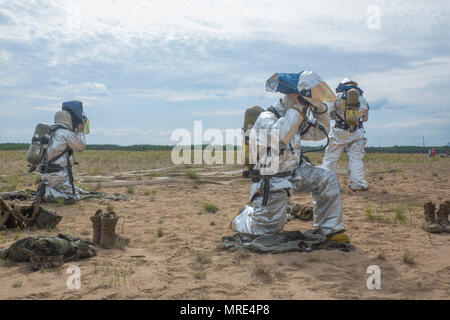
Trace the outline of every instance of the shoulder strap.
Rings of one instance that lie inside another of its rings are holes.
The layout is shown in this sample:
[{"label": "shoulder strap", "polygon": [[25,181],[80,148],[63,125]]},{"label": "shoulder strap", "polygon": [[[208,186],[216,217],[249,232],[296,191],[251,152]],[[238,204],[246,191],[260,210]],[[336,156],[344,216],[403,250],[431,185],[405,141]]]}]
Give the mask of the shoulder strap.
[{"label": "shoulder strap", "polygon": [[58,130],[59,129],[69,130],[69,129],[62,125],[58,124],[55,124],[50,126],[51,128],[51,133],[52,133]]},{"label": "shoulder strap", "polygon": [[62,152],[56,156],[46,162],[50,162],[50,163],[55,161],[59,159],[67,153],[70,150],[67,146],[66,149]]},{"label": "shoulder strap", "polygon": [[[53,162],[61,158],[65,154],[70,151],[70,149],[69,147],[65,147],[67,148],[62,152],[56,156],[51,159],[50,159],[46,161],[50,163]],[[55,125],[51,125],[51,135],[53,135],[53,133],[60,129],[67,130],[71,131],[65,127],[59,124],[53,124]],[[45,159],[45,156],[44,157]]]},{"label": "shoulder strap", "polygon": [[[265,111],[272,112],[279,120],[282,117],[280,113],[277,108],[273,107],[275,106],[271,106]],[[290,142],[288,146],[291,152],[293,151],[293,148]],[[281,149],[279,155],[282,155],[284,153],[285,149]]]}]

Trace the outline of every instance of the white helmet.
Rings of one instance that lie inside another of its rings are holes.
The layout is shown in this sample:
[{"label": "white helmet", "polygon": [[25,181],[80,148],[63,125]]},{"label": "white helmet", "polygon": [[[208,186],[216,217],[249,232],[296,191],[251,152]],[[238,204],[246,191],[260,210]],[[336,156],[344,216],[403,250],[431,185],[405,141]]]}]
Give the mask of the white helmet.
[{"label": "white helmet", "polygon": [[340,83],[344,85],[350,85],[357,86],[357,83],[354,81],[348,78],[343,78]]}]

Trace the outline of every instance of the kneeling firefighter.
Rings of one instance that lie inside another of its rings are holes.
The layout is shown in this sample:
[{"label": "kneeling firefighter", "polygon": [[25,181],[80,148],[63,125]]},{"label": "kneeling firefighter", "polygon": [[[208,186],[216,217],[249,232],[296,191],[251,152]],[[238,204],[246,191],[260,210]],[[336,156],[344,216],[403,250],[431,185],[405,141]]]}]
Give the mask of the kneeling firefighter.
[{"label": "kneeling firefighter", "polygon": [[75,185],[73,176],[72,163],[74,161],[73,152],[81,152],[86,148],[85,134],[89,133],[89,121],[84,114],[82,102],[78,101],[70,101],[62,103],[62,110],[57,112],[54,117],[54,125],[38,124],[28,153],[27,159],[31,166],[30,172],[36,169],[40,176],[42,181],[38,189],[38,195],[44,201],[53,201],[59,198],[70,200],[76,200],[80,198],[80,193],[88,193]]},{"label": "kneeling firefighter", "polygon": [[365,131],[363,125],[368,119],[369,106],[363,95],[363,91],[358,87],[357,83],[347,78],[341,81],[336,90],[338,101],[332,104],[329,111],[331,119],[335,120],[335,124],[330,133],[330,141],[325,153],[323,161],[323,167],[330,169],[334,171],[341,155],[346,147],[349,159],[349,187],[354,191],[367,191],[368,185],[364,177],[364,172],[363,159],[365,151],[366,140],[364,136]]},{"label": "kneeling firefighter", "polygon": [[286,210],[290,197],[294,191],[312,193],[314,201],[313,213],[315,230],[324,234],[331,240],[338,242],[349,242],[349,238],[344,232],[342,213],[342,202],[339,183],[335,173],[328,169],[317,167],[310,163],[302,160],[301,139],[318,141],[328,137],[329,122],[326,103],[337,101],[336,97],[325,82],[315,73],[311,71],[304,71],[296,74],[288,73],[275,74],[266,82],[266,91],[284,93],[284,97],[275,105],[260,114],[250,131],[249,140],[250,155],[255,154],[255,148],[259,149],[256,153],[255,166],[248,172],[253,182],[250,192],[250,205],[245,206],[232,221],[232,227],[238,232],[256,235],[273,234],[281,231],[286,223]]}]

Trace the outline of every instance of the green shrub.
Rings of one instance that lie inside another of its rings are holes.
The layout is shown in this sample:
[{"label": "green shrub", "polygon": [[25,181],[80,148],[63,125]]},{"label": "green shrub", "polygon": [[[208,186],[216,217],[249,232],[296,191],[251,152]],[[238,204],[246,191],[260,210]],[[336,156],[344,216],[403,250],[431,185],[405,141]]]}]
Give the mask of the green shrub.
[{"label": "green shrub", "polygon": [[217,213],[215,212],[219,211],[219,208],[215,205],[211,203],[204,203],[204,209],[208,212],[213,213]]}]

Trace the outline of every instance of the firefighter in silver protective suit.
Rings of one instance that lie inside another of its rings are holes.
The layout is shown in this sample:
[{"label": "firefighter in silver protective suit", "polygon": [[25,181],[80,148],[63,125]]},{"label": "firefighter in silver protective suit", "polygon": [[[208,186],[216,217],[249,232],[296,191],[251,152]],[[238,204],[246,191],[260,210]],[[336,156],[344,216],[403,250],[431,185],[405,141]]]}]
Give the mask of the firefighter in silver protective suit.
[{"label": "firefighter in silver protective suit", "polygon": [[[342,214],[342,202],[339,182],[335,173],[331,170],[319,167],[302,160],[301,140],[312,140],[317,141],[326,138],[326,133],[329,129],[329,121],[326,103],[336,101],[336,97],[325,82],[315,73],[311,71],[303,71],[298,78],[296,92],[284,95],[275,106],[260,114],[250,132],[250,148],[258,148],[254,169],[260,173],[260,179],[253,180],[250,192],[250,205],[245,206],[232,221],[231,226],[238,232],[256,235],[272,234],[280,232],[287,221],[286,214],[288,203],[293,192],[311,193],[313,197],[313,224],[317,231],[327,236],[330,240],[338,242],[349,242],[349,238],[345,233]],[[308,118],[311,108],[316,110],[316,115],[315,119]],[[316,119],[319,124],[311,125]],[[260,153],[263,148],[268,152]],[[266,84],[266,91],[276,91],[269,90]]]},{"label": "firefighter in silver protective suit", "polygon": [[[349,160],[348,170],[350,183],[349,186],[353,191],[364,191],[368,189],[368,184],[364,177],[364,170],[363,159],[365,152],[366,139],[364,136],[365,130],[362,123],[368,120],[369,105],[363,96],[363,91],[358,87],[357,83],[345,77],[336,89],[338,102],[330,104],[329,112],[331,119],[335,121],[335,125],[331,128],[330,135],[330,141],[328,147],[326,148],[322,166],[335,171],[340,157],[346,146]],[[356,108],[350,108],[350,91],[355,93]],[[355,112],[353,117],[351,112]]]},{"label": "firefighter in silver protective suit", "polygon": [[73,152],[80,152],[86,149],[85,133],[85,123],[82,116],[66,110],[57,111],[54,117],[54,129],[49,140],[47,152],[42,162],[37,169],[42,181],[38,189],[38,191],[43,201],[54,201],[60,198],[67,200],[76,200],[80,199],[80,194],[87,192],[75,185],[73,179],[72,162],[74,161]]}]

